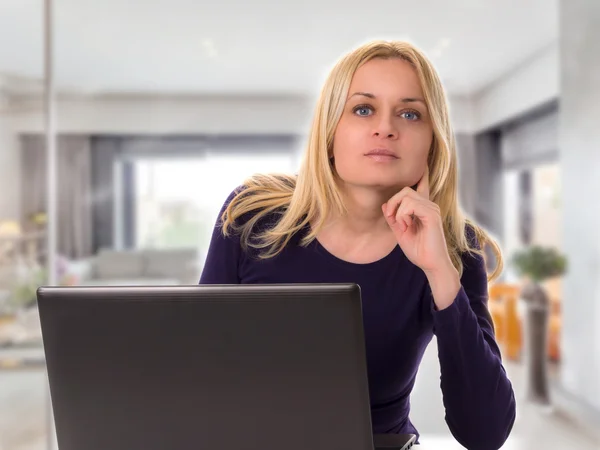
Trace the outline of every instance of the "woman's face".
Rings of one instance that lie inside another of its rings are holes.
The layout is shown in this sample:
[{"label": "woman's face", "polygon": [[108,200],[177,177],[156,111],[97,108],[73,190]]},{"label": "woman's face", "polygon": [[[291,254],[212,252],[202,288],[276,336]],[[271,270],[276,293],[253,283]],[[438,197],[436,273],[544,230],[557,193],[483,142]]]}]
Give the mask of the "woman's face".
[{"label": "woman's face", "polygon": [[334,136],[333,153],[335,168],[338,175],[346,184],[365,187],[389,188],[393,187],[399,190],[406,186],[413,186],[419,181],[424,172],[433,137],[433,130],[418,77],[413,67],[403,59],[373,59],[361,66],[356,72],[352,80],[345,106]]}]

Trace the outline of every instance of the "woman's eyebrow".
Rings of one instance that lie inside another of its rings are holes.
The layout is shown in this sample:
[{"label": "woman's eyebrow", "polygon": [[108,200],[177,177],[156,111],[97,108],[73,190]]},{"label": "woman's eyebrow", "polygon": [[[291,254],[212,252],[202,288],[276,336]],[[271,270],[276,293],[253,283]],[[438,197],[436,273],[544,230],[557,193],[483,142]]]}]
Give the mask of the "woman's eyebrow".
[{"label": "woman's eyebrow", "polygon": [[[422,103],[426,106],[424,99],[416,97],[408,97],[404,98],[401,98],[400,101],[402,103],[411,103],[418,102]],[[354,92],[349,98],[349,99],[355,96],[363,96],[368,98],[375,99],[376,97],[374,94],[366,92]]]}]

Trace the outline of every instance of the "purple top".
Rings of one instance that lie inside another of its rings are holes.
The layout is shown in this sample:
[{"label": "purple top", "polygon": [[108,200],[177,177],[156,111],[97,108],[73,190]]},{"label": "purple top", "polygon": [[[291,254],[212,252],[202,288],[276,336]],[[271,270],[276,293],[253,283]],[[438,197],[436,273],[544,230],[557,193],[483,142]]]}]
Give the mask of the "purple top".
[{"label": "purple top", "polygon": [[[515,418],[515,400],[511,384],[502,365],[499,349],[495,341],[492,321],[487,308],[487,281],[483,258],[465,254],[461,289],[452,305],[441,311],[436,310],[425,274],[405,257],[399,246],[381,260],[366,264],[357,264],[344,261],[331,254],[315,239],[307,248],[298,245],[304,232],[296,234],[278,256],[260,261],[241,249],[239,236],[223,237],[220,226],[216,225],[199,284],[333,283],[357,283],[361,288],[373,433],[418,433],[409,418],[410,396],[421,359],[434,334],[437,338],[441,373],[441,386],[449,429],[460,444],[471,449],[499,449],[511,431]],[[468,238],[475,239],[471,229]]]}]

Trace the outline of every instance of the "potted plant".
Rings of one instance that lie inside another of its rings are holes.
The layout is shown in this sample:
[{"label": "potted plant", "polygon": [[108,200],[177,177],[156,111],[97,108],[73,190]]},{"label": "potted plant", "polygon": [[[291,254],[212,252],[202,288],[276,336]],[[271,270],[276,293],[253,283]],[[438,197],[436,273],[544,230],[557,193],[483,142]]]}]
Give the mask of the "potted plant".
[{"label": "potted plant", "polygon": [[548,384],[547,355],[548,337],[548,326],[550,307],[548,295],[541,283],[548,279],[563,275],[567,269],[567,258],[554,248],[538,246],[531,246],[515,254],[512,261],[516,270],[524,279],[520,297],[524,307],[524,352],[527,377],[527,398],[535,403],[546,405],[550,404]]},{"label": "potted plant", "polygon": [[538,246],[533,246],[516,253],[513,258],[513,263],[517,271],[524,279],[523,288],[521,294],[521,298],[528,304],[534,306],[547,307],[549,301],[546,293],[542,286],[542,282],[550,278],[562,275],[567,271],[567,261],[564,255],[560,254],[555,248]]}]

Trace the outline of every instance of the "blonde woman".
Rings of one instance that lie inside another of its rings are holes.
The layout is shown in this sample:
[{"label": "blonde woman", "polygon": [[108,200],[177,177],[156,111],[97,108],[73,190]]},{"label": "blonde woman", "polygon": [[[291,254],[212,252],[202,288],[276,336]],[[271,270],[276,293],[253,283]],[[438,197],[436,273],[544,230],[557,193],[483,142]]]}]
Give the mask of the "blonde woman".
[{"label": "blonde woman", "polygon": [[444,91],[435,70],[423,54],[409,43],[376,41],[362,46],[341,59],[329,74],[317,105],[303,163],[297,176],[256,175],[230,194],[215,228],[200,284],[353,282],[361,285],[373,428],[374,433],[418,433],[409,418],[411,392],[422,356],[434,334],[437,339],[446,422],[458,442],[470,449],[499,449],[508,437],[515,419],[515,402],[512,386],[504,370],[487,306],[488,278],[481,249],[487,244],[496,253],[497,265],[491,279],[503,269],[499,248],[483,229],[463,216],[457,198],[457,156]]}]

